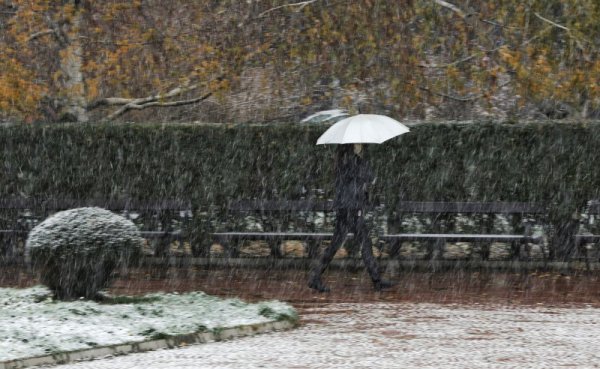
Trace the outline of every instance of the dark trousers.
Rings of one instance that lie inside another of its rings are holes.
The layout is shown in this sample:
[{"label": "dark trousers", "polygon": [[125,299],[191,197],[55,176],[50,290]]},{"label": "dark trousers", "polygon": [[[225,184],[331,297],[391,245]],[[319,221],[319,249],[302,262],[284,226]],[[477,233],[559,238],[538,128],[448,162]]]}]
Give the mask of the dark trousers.
[{"label": "dark trousers", "polygon": [[364,210],[354,209],[338,209],[336,213],[336,223],[333,238],[331,243],[324,251],[320,259],[319,264],[312,269],[310,277],[312,281],[320,281],[321,276],[328,266],[336,253],[346,239],[348,233],[350,232],[354,234],[355,241],[360,245],[363,262],[368,271],[373,283],[378,283],[382,280],[377,263],[373,255],[372,248],[372,243],[369,235],[369,231],[364,218]]}]

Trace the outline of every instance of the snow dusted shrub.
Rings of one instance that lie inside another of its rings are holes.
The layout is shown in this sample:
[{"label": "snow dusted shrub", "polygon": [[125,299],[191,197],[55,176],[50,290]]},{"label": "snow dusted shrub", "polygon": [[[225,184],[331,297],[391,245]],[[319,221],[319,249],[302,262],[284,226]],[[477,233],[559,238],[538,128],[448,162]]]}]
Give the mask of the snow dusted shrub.
[{"label": "snow dusted shrub", "polygon": [[143,241],[136,226],[128,219],[104,209],[93,207],[85,207],[59,212],[51,216],[38,225],[31,231],[26,243],[26,248],[34,270],[40,272],[42,282],[50,288],[58,299],[70,299],[82,297],[88,299],[96,297],[99,291],[108,286],[113,277],[115,269],[126,264],[131,257],[140,250]]}]

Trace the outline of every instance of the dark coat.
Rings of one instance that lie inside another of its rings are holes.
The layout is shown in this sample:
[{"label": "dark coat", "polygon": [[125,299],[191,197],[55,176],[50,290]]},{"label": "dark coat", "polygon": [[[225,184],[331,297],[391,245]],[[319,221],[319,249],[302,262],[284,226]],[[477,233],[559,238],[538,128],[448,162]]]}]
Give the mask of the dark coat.
[{"label": "dark coat", "polygon": [[334,208],[339,209],[363,209],[369,203],[369,185],[374,181],[374,175],[366,160],[353,152],[353,145],[340,145],[337,154],[335,170],[336,171]]}]

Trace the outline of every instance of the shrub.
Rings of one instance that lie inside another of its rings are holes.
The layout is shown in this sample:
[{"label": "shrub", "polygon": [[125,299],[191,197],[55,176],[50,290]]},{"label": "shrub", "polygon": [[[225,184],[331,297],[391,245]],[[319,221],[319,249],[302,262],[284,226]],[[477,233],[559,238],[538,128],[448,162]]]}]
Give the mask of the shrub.
[{"label": "shrub", "polygon": [[112,279],[116,268],[126,265],[131,257],[140,250],[143,241],[136,226],[128,219],[104,209],[92,207],[83,207],[60,212],[49,217],[31,231],[26,244],[27,253],[30,257],[34,271],[40,273],[42,282],[50,288],[58,299],[95,298],[100,290],[108,286]]}]

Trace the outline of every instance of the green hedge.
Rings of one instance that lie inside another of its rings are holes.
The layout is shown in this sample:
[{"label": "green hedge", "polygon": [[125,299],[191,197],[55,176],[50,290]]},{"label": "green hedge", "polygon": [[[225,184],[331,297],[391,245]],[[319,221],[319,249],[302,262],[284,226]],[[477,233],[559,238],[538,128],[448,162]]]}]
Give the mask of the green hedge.
[{"label": "green hedge", "polygon": [[531,123],[527,124],[424,124],[416,126],[411,132],[389,145],[374,147],[373,155],[386,192],[392,197],[397,193],[406,200],[460,200],[541,202],[551,204],[554,211],[564,215],[585,204],[587,200],[598,197],[600,186],[600,173],[597,169],[600,157],[600,123]]},{"label": "green hedge", "polygon": [[[2,170],[0,181],[0,197],[134,198],[139,199],[182,198],[191,200],[196,208],[221,207],[229,200],[237,198],[299,198],[316,189],[324,189],[326,198],[332,195],[334,146],[315,146],[316,140],[327,127],[322,125],[281,124],[273,125],[129,124],[60,124],[56,125],[13,125],[0,128],[0,163]],[[374,192],[390,209],[399,200],[529,201],[548,203],[555,223],[568,218],[590,199],[599,198],[600,184],[600,122],[579,122],[561,123],[546,122],[521,124],[472,123],[415,124],[411,126],[411,132],[381,145],[370,145],[367,151],[378,179]]]},{"label": "green hedge", "polygon": [[318,130],[272,127],[210,125],[79,125],[13,126],[0,129],[0,158],[3,174],[0,180],[0,196],[67,197],[82,198],[91,197],[112,198],[127,197],[144,199],[151,198],[186,198],[200,204],[220,204],[232,197],[275,196],[274,191],[283,196],[293,194],[307,179],[319,184],[326,183],[329,167],[325,160],[331,150],[313,147],[307,143],[318,138]]},{"label": "green hedge", "polygon": [[[312,125],[231,126],[227,125],[105,125],[80,125],[11,126],[0,128],[0,161],[2,165],[0,196],[76,197],[186,198],[201,204],[220,204],[231,198],[264,197],[294,198],[302,195],[302,189],[319,188],[331,193],[333,146],[315,146],[316,139],[327,127]],[[572,206],[599,195],[600,171],[596,170],[600,154],[600,123],[464,124],[414,124],[410,133],[382,145],[369,145],[368,151],[372,165],[378,176],[377,192],[390,203],[399,197],[411,200],[486,200],[541,201]]]}]

